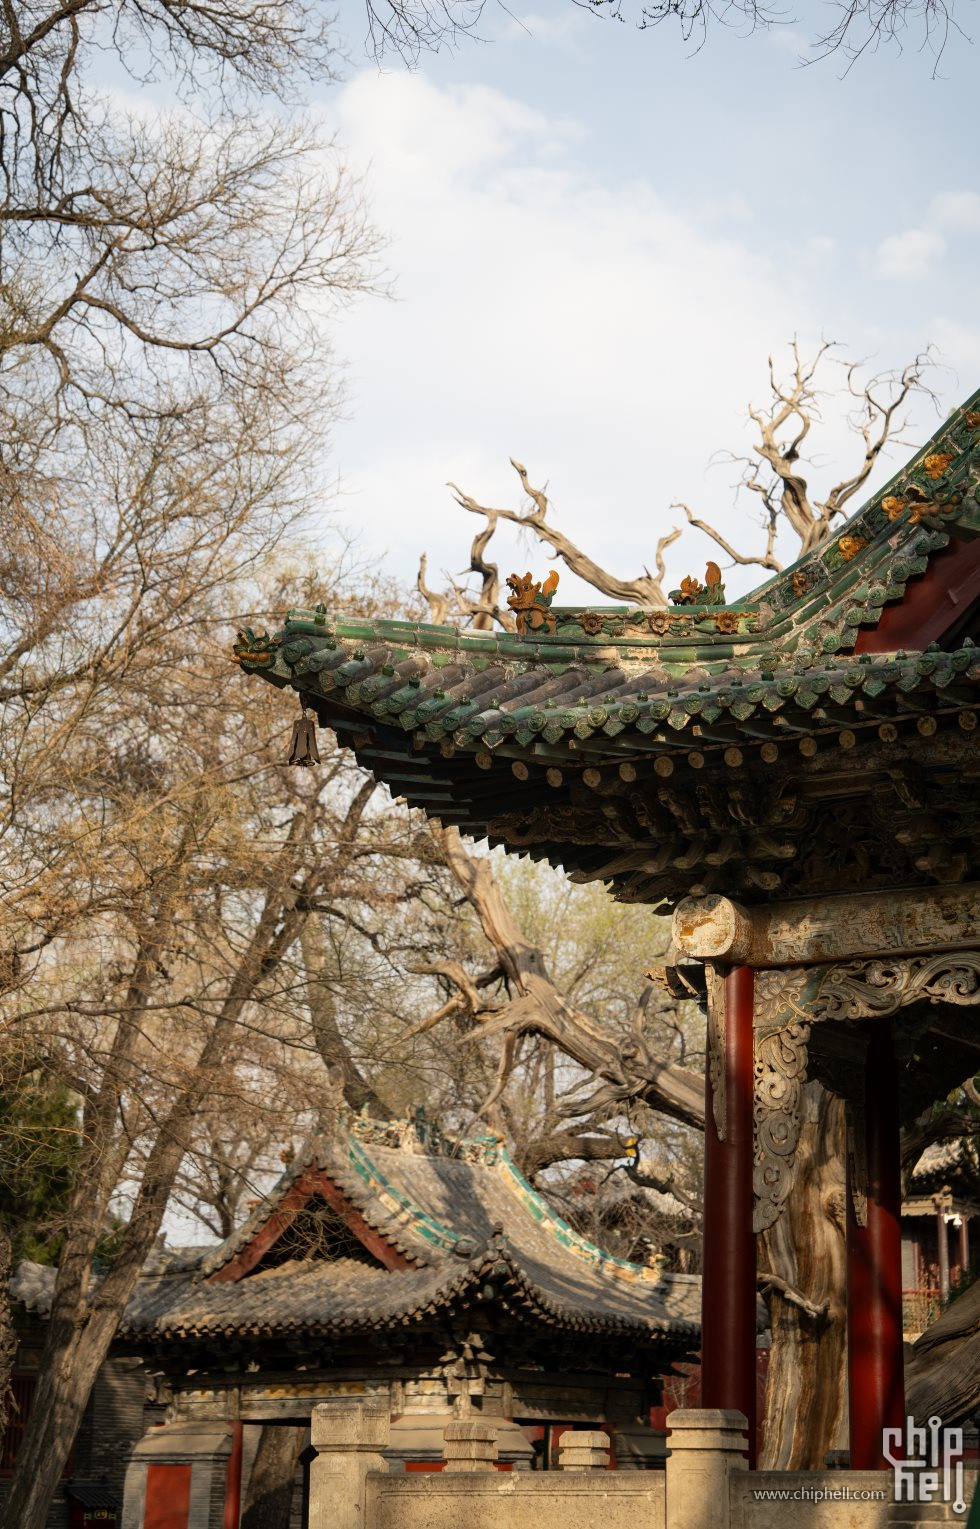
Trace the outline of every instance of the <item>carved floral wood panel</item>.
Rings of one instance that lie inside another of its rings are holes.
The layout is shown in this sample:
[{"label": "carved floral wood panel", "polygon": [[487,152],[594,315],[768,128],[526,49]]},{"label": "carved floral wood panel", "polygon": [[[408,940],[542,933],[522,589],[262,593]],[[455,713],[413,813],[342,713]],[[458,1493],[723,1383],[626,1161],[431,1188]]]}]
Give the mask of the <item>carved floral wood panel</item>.
[{"label": "carved floral wood panel", "polygon": [[[937,1005],[980,1005],[980,950],[886,959],[855,960],[807,968],[783,968],[755,974],[755,1110],[754,1229],[761,1232],[775,1224],[793,1187],[795,1154],[799,1137],[802,1090],[807,1078],[807,1048],[813,1024],[835,1021],[856,1021],[893,1014],[906,1005],[924,1001]],[[861,1221],[863,1172],[854,1164],[855,1209]]]}]

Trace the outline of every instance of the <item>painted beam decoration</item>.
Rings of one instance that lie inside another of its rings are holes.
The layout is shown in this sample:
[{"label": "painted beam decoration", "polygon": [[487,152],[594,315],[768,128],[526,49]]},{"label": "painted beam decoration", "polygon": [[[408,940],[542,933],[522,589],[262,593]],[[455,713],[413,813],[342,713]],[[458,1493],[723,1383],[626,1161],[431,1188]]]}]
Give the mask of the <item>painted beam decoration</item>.
[{"label": "painted beam decoration", "polygon": [[976,606],[980,590],[980,400],[977,393],[892,480],[821,546],[745,598],[726,605],[718,565],[709,565],[705,584],[690,575],[665,608],[621,606],[559,607],[553,603],[556,579],[515,574],[509,585],[518,631],[482,632],[405,621],[336,619],[323,607],[291,611],[275,634],[240,632],[234,655],[243,672],[292,691],[394,795],[479,839],[564,867],[575,881],[604,880],[622,900],[656,903],[719,893],[750,906],[860,889],[872,892],[980,880],[980,819],[978,815],[977,684],[980,674]]},{"label": "painted beam decoration", "polygon": [[712,959],[759,968],[793,966],[853,958],[965,949],[976,945],[980,928],[980,885],[954,886],[924,890],[893,891],[887,899],[869,892],[799,901],[761,908],[744,908],[722,896],[684,900],[673,912],[672,943],[683,953],[700,960]]}]

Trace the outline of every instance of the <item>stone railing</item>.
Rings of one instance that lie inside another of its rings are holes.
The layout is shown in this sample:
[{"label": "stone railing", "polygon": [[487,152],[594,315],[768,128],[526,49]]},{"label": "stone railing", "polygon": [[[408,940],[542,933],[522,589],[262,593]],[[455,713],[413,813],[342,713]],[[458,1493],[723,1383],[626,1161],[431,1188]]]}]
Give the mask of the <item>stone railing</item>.
[{"label": "stone railing", "polygon": [[[443,1472],[390,1475],[382,1454],[388,1439],[388,1414],[356,1402],[322,1404],[314,1409],[312,1439],[317,1455],[311,1466],[309,1529],[496,1529],[663,1529],[891,1529],[925,1517],[933,1524],[964,1525],[964,1519],[943,1506],[895,1504],[890,1473],[835,1470],[808,1472],[750,1472],[746,1466],[745,1418],[739,1413],[706,1409],[674,1411],[668,1418],[668,1450],[665,1470],[609,1471],[609,1437],[600,1431],[566,1432],[561,1439],[558,1472],[498,1471],[496,1430],[492,1419],[455,1420],[445,1427]],[[971,1501],[974,1477],[971,1470],[965,1498]]]}]

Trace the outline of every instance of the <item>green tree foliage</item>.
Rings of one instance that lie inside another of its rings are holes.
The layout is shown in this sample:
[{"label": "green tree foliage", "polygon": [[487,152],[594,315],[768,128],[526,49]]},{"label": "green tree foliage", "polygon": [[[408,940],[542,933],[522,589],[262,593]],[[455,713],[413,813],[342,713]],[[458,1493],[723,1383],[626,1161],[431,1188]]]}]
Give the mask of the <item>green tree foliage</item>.
[{"label": "green tree foliage", "polygon": [[15,1260],[23,1258],[43,1264],[56,1264],[64,1237],[64,1220],[70,1201],[80,1146],[78,1101],[64,1085],[36,1074],[0,1092],[0,1217],[11,1240]]}]

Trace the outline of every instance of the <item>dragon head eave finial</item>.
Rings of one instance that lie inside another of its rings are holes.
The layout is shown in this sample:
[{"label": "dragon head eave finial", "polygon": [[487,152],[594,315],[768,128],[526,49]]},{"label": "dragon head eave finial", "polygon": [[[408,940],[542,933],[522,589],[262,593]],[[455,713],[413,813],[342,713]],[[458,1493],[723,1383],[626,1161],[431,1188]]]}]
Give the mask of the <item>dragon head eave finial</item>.
[{"label": "dragon head eave finial", "polygon": [[277,643],[266,631],[258,635],[253,629],[246,627],[238,631],[233,647],[232,663],[262,666],[274,663]]}]

